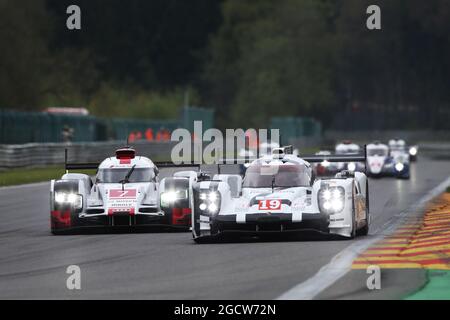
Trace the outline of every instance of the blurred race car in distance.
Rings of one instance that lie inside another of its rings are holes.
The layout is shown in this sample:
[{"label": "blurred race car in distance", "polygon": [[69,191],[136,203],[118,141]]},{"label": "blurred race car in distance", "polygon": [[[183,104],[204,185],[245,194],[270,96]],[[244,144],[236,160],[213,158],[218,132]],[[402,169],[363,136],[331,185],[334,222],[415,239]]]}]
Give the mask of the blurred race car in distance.
[{"label": "blurred race car in distance", "polygon": [[391,139],[388,144],[389,146],[389,154],[392,159],[397,178],[410,179],[410,163],[409,158],[410,160],[409,152],[406,147],[405,141],[401,139]]},{"label": "blurred race car in distance", "polygon": [[[335,150],[336,155],[355,155],[360,154],[361,150],[360,146],[356,144],[349,140],[346,140],[336,145]],[[353,172],[357,171],[360,172],[364,172],[365,170],[365,166],[363,163],[357,162],[343,162],[337,164],[337,171],[346,170]]]},{"label": "blurred race car in distance", "polygon": [[339,171],[338,169],[338,165],[339,164],[328,161],[326,158],[332,155],[331,151],[326,150],[322,150],[314,154],[317,156],[322,156],[325,158],[322,162],[317,163],[313,164],[313,167],[317,176],[329,176],[334,175]]},{"label": "blurred race car in distance", "polygon": [[[315,179],[310,162],[322,162],[325,158],[318,156],[301,158],[288,153],[285,148],[276,148],[271,155],[266,155],[252,162],[243,179],[238,175],[227,175],[217,174],[210,180],[205,180],[194,184],[194,204],[192,218],[192,231],[195,242],[204,242],[224,234],[230,234],[259,236],[270,234],[288,234],[307,230],[353,238],[356,234],[367,235],[369,228],[369,198],[368,181],[364,173],[343,171],[332,178],[324,179]],[[365,157],[360,155],[327,157],[329,161],[338,162],[352,161],[365,162]]]},{"label": "blurred race car in distance", "polygon": [[409,171],[405,170],[405,165],[402,158],[398,157],[394,158],[394,157],[390,155],[390,150],[388,146],[377,141],[367,145],[367,175],[371,177],[379,177],[388,176],[400,178],[407,178],[409,174]]},{"label": "blurred race car in distance", "polygon": [[[129,147],[116,150],[116,156],[107,158],[99,164],[91,163],[66,163],[66,173],[58,180],[52,180],[50,190],[51,224],[51,230],[53,234],[62,234],[75,231],[85,227],[133,227],[153,225],[179,227],[188,229],[190,225],[191,204],[192,199],[189,192],[195,176],[188,172],[183,176],[183,172],[177,173],[174,177],[166,178],[161,181],[161,189],[158,176],[159,172],[158,167],[148,158],[141,156],[136,156],[135,150]],[[98,169],[94,182],[89,175],[77,173],[68,173],[73,169]]]}]

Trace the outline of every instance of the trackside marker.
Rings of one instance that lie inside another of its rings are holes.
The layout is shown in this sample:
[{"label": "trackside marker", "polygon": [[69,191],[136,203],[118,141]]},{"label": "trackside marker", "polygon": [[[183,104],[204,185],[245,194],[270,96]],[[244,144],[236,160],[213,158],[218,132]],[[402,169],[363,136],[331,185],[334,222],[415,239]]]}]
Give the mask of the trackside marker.
[{"label": "trackside marker", "polygon": [[358,240],[334,256],[330,262],[324,266],[311,278],[295,286],[278,297],[277,300],[311,300],[336,282],[350,271],[353,261],[370,246],[374,243],[379,241],[384,237],[394,232],[398,226],[402,223],[404,218],[411,212],[417,212],[424,209],[425,205],[431,200],[444,192],[450,183],[450,175],[448,178],[421,198],[408,209],[402,212],[397,216],[392,217],[389,221],[375,231],[368,239]]}]

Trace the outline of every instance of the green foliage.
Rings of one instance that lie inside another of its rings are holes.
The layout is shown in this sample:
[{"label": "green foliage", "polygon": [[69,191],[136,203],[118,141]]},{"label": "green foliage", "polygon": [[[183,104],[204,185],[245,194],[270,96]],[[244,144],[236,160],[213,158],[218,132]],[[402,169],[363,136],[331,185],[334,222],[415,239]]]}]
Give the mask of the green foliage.
[{"label": "green foliage", "polygon": [[192,89],[188,90],[177,89],[168,93],[154,92],[136,88],[120,88],[116,86],[107,84],[102,84],[99,90],[93,94],[87,106],[91,113],[98,116],[107,117],[114,115],[114,117],[139,118],[160,119],[171,119],[179,117],[180,109],[184,104],[185,94],[189,93],[189,102],[195,104],[198,100],[198,96]]},{"label": "green foliage", "polygon": [[434,128],[447,129],[450,118],[450,91],[447,86],[450,75],[450,6],[447,0],[379,0],[376,4],[381,7],[382,30],[371,31],[366,28],[366,8],[374,2],[367,0],[269,0],[249,1],[231,0],[213,1],[207,0],[189,1],[167,0],[137,1],[125,5],[121,0],[85,0],[75,1],[83,8],[82,30],[74,32],[65,28],[66,8],[73,0],[25,0],[19,5],[13,0],[0,0],[0,107],[24,110],[36,110],[50,106],[73,106],[88,107],[94,115],[108,116],[158,118],[170,118],[178,115],[179,107],[184,104],[185,88],[190,88],[190,103],[216,106],[216,123],[221,127],[267,127],[271,116],[316,117],[329,126],[341,116],[343,129],[348,129],[348,118],[356,119],[351,124],[362,124],[366,130],[371,123],[374,128]]},{"label": "green foliage", "polygon": [[225,103],[232,105],[231,119],[240,125],[265,126],[271,116],[310,114],[314,108],[326,109],[334,97],[332,90],[333,62],[336,54],[335,45],[326,22],[326,8],[322,2],[314,1],[290,1],[267,1],[259,2],[259,6],[245,2],[229,1],[224,4],[225,22],[211,44],[212,59],[205,76],[213,85],[214,99],[227,95],[227,91],[234,91]]},{"label": "green foliage", "polygon": [[368,0],[347,0],[343,1],[325,0],[289,0],[252,2],[228,0],[223,5],[224,22],[216,35],[212,38],[210,48],[210,59],[205,69],[204,78],[209,88],[206,99],[219,107],[218,114],[222,117],[221,126],[227,126],[231,120],[238,125],[265,126],[271,116],[315,116],[330,125],[338,114],[355,118],[354,111],[365,115],[364,127],[369,127],[377,114],[378,128],[412,128],[437,127],[446,128],[450,119],[450,95],[446,88],[450,74],[450,66],[447,62],[450,54],[450,7],[447,1],[439,0],[424,1],[418,0],[381,0],[375,3],[381,7],[382,30],[372,32],[366,28],[366,8],[373,3]]}]

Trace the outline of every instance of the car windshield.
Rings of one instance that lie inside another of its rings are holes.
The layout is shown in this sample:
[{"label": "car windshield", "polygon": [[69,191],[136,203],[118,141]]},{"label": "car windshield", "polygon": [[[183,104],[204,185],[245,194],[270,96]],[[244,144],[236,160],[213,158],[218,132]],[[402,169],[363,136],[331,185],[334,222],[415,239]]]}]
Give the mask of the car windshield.
[{"label": "car windshield", "polygon": [[336,154],[344,155],[349,154],[358,154],[360,149],[356,148],[346,147],[348,148],[337,148],[336,150]]},{"label": "car windshield", "polygon": [[310,177],[305,166],[301,165],[279,165],[277,170],[275,166],[268,166],[254,165],[248,169],[245,175],[243,183],[243,187],[252,188],[257,188],[272,187],[272,181],[274,187],[287,187],[310,186]]},{"label": "car windshield", "polygon": [[[119,183],[124,180],[127,174],[131,168],[109,168],[107,169],[99,169],[97,176],[98,182],[107,183]],[[139,182],[150,182],[153,178],[153,169],[149,168],[135,168],[131,174],[128,182],[132,183]]]},{"label": "car windshield", "polygon": [[370,156],[387,156],[388,152],[386,149],[380,148],[375,148],[373,149],[368,149],[367,151],[367,155]]}]

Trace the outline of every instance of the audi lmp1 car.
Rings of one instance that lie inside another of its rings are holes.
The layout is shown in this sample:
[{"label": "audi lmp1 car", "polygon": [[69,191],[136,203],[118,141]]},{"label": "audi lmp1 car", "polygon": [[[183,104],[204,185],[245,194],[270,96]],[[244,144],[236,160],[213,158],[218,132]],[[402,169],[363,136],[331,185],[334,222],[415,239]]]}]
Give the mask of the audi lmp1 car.
[{"label": "audi lmp1 car", "polygon": [[307,157],[303,158],[286,153],[284,148],[273,149],[273,155],[264,156],[252,162],[243,178],[239,175],[231,175],[217,174],[210,180],[199,181],[193,185],[194,203],[192,214],[192,229],[193,237],[196,242],[203,242],[223,234],[247,234],[256,236],[275,233],[285,234],[308,230],[351,238],[358,234],[367,235],[369,230],[369,198],[368,181],[364,173],[343,171],[332,178],[315,179],[310,162],[316,163],[326,160],[331,162],[366,161],[364,156]]},{"label": "audi lmp1 car", "polygon": [[[197,175],[192,172],[178,172],[172,177],[165,178],[159,181],[159,169],[148,157],[136,156],[134,149],[128,147],[118,149],[115,156],[107,158],[99,164],[70,164],[66,162],[66,172],[60,180],[52,180],[50,190],[51,224],[51,230],[53,234],[63,234],[85,227],[115,227],[164,226],[179,227],[189,229],[191,218],[192,197],[190,191]],[[67,173],[73,169],[98,169],[93,183],[89,175],[77,173]],[[160,164],[166,166],[171,166],[166,164]]]},{"label": "audi lmp1 car", "polygon": [[391,176],[399,178],[409,178],[409,164],[405,163],[407,157],[403,155],[391,156],[390,152],[390,148],[386,145],[379,142],[374,142],[374,143],[367,145],[367,175],[372,177],[376,177]]}]

